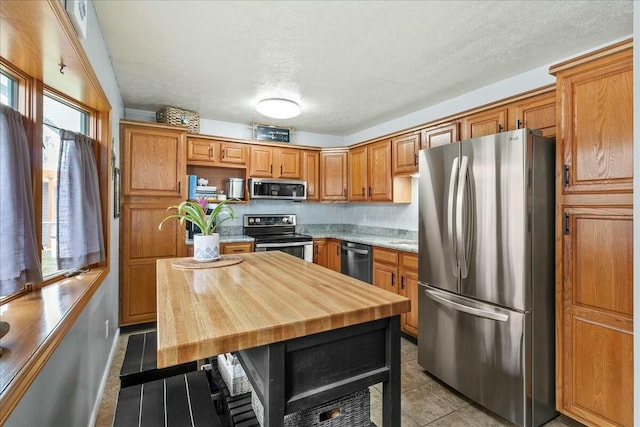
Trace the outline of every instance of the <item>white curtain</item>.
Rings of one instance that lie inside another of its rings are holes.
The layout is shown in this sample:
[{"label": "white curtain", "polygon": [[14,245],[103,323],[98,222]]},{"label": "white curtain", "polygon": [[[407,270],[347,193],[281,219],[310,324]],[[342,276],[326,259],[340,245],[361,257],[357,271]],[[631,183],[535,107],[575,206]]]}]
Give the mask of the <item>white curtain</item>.
[{"label": "white curtain", "polygon": [[42,281],[42,275],[39,256],[39,248],[36,237],[29,148],[21,114],[6,105],[0,104],[0,296],[9,295],[19,290],[27,283],[37,284]]},{"label": "white curtain", "polygon": [[102,223],[102,218],[97,169],[93,148],[92,140],[86,136],[69,131],[60,130],[60,152],[58,170],[57,216],[57,261],[59,269],[72,269],[99,262],[105,259]]}]

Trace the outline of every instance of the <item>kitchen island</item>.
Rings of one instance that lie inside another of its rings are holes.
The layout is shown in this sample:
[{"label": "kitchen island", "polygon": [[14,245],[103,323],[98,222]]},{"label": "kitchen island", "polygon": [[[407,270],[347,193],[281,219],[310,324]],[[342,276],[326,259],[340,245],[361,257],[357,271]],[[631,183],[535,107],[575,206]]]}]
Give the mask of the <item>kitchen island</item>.
[{"label": "kitchen island", "polygon": [[282,426],[284,415],[312,407],[357,391],[379,382],[383,382],[383,425],[400,426],[400,345],[399,316],[411,307],[408,299],[278,251],[242,254],[243,261],[233,266],[192,270],[178,269],[172,266],[173,259],[157,260],[158,368],[200,359],[231,351],[237,352],[255,391],[264,405],[265,427]]}]

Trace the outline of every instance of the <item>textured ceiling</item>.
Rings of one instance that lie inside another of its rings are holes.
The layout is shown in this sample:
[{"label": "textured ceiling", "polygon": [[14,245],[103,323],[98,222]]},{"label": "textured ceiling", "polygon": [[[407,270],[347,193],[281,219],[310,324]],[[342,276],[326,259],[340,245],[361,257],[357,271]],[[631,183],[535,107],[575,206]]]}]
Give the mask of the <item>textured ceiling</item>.
[{"label": "textured ceiling", "polygon": [[[251,1],[125,1],[95,0],[94,5],[126,107],[152,111],[170,105],[199,112],[202,118],[244,123],[267,122],[295,127],[299,131],[346,135],[569,56],[632,33],[633,1]],[[298,101],[302,108],[301,116],[281,121],[266,118],[255,111],[257,101],[265,97],[285,97]]]}]

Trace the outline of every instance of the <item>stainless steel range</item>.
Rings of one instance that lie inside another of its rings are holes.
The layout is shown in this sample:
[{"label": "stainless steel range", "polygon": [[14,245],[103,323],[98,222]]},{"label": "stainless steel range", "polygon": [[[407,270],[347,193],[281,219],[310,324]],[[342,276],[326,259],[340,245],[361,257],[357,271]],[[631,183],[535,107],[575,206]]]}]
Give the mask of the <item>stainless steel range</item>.
[{"label": "stainless steel range", "polygon": [[292,214],[264,214],[260,215],[250,214],[246,214],[243,221],[244,229],[244,234],[255,239],[255,252],[279,250],[290,254],[309,262],[313,262],[313,239],[310,235],[299,234],[295,232],[296,220],[296,215]]}]

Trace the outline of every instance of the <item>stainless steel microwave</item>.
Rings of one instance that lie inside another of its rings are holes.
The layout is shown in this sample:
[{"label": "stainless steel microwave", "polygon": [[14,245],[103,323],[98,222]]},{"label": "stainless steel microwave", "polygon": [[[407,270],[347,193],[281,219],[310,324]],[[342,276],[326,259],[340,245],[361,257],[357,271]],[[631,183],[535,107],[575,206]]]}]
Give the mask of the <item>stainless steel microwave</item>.
[{"label": "stainless steel microwave", "polygon": [[269,179],[255,178],[249,179],[250,199],[272,199],[295,200],[305,200],[307,196],[307,181],[293,180]]}]

